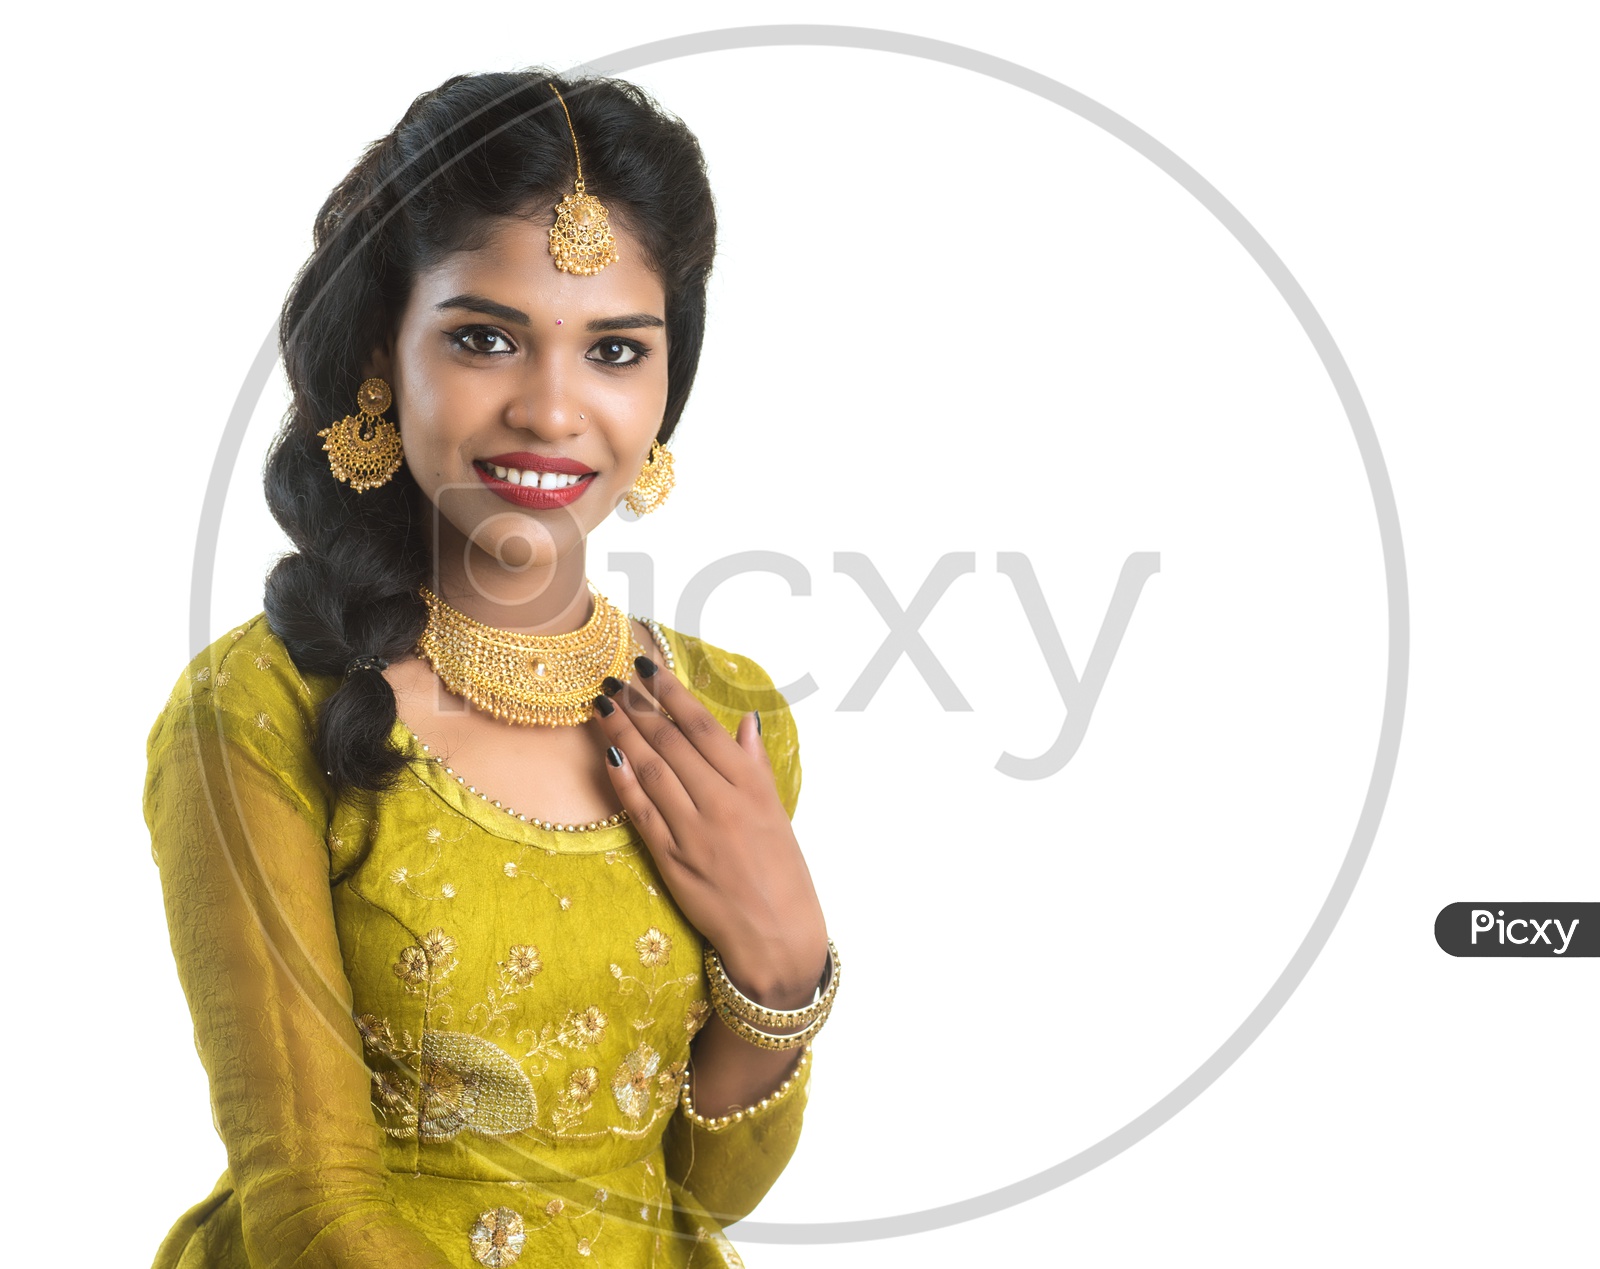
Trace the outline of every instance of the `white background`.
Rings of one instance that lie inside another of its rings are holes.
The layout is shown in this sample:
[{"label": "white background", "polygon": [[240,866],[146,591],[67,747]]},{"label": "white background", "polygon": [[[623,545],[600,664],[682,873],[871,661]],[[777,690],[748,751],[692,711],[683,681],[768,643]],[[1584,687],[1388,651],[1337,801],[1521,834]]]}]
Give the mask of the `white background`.
[{"label": "white background", "polygon": [[[1458,899],[1596,899],[1591,576],[1595,531],[1593,34],[1576,8],[1342,5],[1336,16],[1264,5],[1134,5],[1037,17],[1016,6],[815,5],[763,10],[707,5],[546,11],[490,6],[282,7],[244,18],[173,6],[165,19],[109,11],[17,40],[6,79],[14,145],[4,346],[14,482],[3,509],[20,564],[6,649],[16,671],[10,761],[36,794],[13,805],[10,1055],[17,1154],[31,1164],[7,1241],[38,1253],[92,1238],[110,1263],[139,1264],[222,1168],[139,811],[145,731],[186,659],[192,548],[217,435],[309,242],[310,218],[330,186],[415,94],[460,71],[575,64],[645,41],[757,20],[849,23],[915,32],[1013,60],[1087,94],[1157,137],[1220,189],[1284,259],[1335,336],[1371,412],[1400,507],[1414,651],[1400,765],[1371,859],[1329,944],[1281,1015],[1223,1077],[1148,1139],[1061,1189],[995,1216],[916,1237],[819,1249],[734,1240],[750,1265],[958,1264],[1056,1253],[1090,1264],[1423,1262],[1592,1251],[1596,961],[1453,961],[1433,944],[1433,914]],[[688,121],[706,146],[723,227],[708,350],[678,441],[679,489],[658,515],[595,535],[589,573],[637,612],[605,553],[646,550],[658,561],[653,613],[669,624],[686,577],[724,552],[784,550],[811,571],[809,597],[759,575],[728,584],[707,607],[699,632],[819,691],[796,705],[807,777],[796,826],[851,975],[818,1057],[804,1142],[756,1219],[835,1222],[934,1207],[1015,1181],[1091,1145],[1167,1093],[1231,1033],[1290,959],[1348,847],[1376,747],[1386,649],[1382,570],[1371,498],[1349,428],[1304,334],[1241,247],[1168,176],[1079,117],[971,73],[881,53],[791,48],[716,54],[627,72]],[[1159,551],[1079,753],[1052,781],[1016,782],[992,770],[999,751],[1036,755],[1053,740],[1063,712],[995,552],[1027,552],[1080,675],[1127,554]],[[904,661],[861,713],[836,709],[884,630],[833,552],[866,552],[904,604],[944,551],[976,554],[922,629],[972,709],[947,713]],[[255,415],[221,529],[212,634],[260,610],[260,577],[277,544],[254,473],[282,399],[275,377]]]}]

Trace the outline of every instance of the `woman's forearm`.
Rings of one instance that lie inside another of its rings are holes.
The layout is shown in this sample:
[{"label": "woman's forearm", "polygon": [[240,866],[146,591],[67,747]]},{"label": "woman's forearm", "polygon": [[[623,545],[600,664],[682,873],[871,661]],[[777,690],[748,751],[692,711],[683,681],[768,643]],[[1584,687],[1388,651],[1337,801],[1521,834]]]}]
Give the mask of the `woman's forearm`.
[{"label": "woman's forearm", "polygon": [[[751,1107],[776,1090],[799,1064],[800,1048],[772,1051],[747,1042],[728,1028],[714,1011],[691,1045],[691,1091],[694,1109],[698,1114],[713,1118]],[[764,984],[749,994],[760,1003],[772,1009],[799,1009],[811,1003],[826,955],[826,948],[817,958],[818,972],[798,985]],[[737,985],[749,981],[729,965],[729,973]]]}]

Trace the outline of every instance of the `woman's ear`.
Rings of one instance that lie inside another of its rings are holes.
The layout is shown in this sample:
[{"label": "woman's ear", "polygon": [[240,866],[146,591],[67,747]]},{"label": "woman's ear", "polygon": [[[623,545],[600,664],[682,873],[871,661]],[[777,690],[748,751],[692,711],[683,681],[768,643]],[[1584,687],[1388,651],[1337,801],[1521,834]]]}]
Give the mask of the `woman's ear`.
[{"label": "woman's ear", "polygon": [[374,349],[363,364],[362,374],[364,379],[376,377],[381,378],[393,386],[391,373],[393,361],[391,346],[383,345]]}]

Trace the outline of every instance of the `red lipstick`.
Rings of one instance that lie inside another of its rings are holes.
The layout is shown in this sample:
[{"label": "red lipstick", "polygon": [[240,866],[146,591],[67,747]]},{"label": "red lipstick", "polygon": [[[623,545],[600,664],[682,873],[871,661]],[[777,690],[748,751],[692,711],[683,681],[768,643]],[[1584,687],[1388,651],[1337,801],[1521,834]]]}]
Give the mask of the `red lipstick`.
[{"label": "red lipstick", "polygon": [[[594,471],[573,460],[556,456],[544,456],[524,451],[500,454],[473,462],[473,469],[489,490],[509,502],[528,509],[549,509],[567,506],[579,498],[592,482]],[[583,477],[576,483],[563,488],[547,489],[523,485],[497,475],[494,468],[513,469],[522,472],[554,472]]]}]

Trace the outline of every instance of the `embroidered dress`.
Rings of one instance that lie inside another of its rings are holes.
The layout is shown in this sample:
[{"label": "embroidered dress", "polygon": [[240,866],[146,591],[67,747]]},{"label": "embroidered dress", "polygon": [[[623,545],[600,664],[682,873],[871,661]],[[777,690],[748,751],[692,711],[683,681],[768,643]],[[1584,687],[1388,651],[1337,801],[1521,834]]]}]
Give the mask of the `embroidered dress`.
[{"label": "embroidered dress", "polygon": [[[712,1014],[699,934],[681,914],[643,841],[628,821],[572,833],[525,820],[458,782],[398,719],[390,741],[412,758],[395,791],[333,798],[310,748],[316,707],[338,680],[301,674],[261,614],[215,641],[188,666],[150,733],[144,804],[177,963],[229,1165],[211,1194],[179,1219],[157,1253],[155,1268],[381,1265],[383,1269],[590,1264],[620,1267],[741,1264],[722,1227],[750,1212],[784,1169],[798,1141],[809,1084],[811,1048],[770,1104],[713,1130],[686,1117],[679,1098],[694,1035]],[[675,672],[732,733],[744,711],[758,707],[782,805],[792,817],[802,779],[792,712],[754,661],[660,626],[654,627]]]}]

